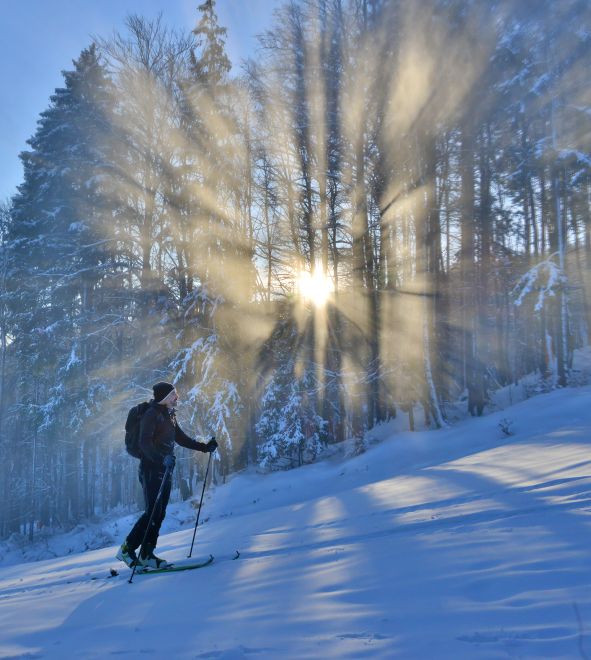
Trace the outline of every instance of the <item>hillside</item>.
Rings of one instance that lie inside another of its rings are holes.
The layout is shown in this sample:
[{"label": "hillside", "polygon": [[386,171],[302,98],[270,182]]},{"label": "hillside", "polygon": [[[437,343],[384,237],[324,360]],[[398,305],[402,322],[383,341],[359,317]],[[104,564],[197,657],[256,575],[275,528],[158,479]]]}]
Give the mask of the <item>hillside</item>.
[{"label": "hillside", "polygon": [[[361,657],[442,658],[577,658],[591,655],[590,495],[591,491],[591,386],[544,394],[483,418],[466,420],[440,431],[395,434],[352,460],[335,459],[293,471],[264,476],[243,473],[215,491],[206,503],[206,522],[198,531],[196,556],[213,553],[220,561],[194,572],[137,577],[132,585],[114,557],[115,547],[0,568],[0,657],[103,658],[110,656],[171,658],[357,658]],[[188,528],[162,537],[159,554],[170,560],[186,557],[193,530]],[[498,424],[509,417],[514,435],[506,436]],[[237,547],[242,553],[239,561],[225,561]],[[108,578],[110,567],[122,570],[118,577]]]}]

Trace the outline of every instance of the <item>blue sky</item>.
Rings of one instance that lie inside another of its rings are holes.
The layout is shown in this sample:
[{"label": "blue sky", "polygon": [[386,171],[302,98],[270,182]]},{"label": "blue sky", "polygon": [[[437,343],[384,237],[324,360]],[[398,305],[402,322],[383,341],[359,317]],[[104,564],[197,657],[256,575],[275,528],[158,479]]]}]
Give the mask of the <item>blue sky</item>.
[{"label": "blue sky", "polygon": [[[62,70],[71,68],[73,59],[77,58],[81,50],[90,44],[92,35],[108,36],[116,29],[121,29],[126,15],[132,13],[153,17],[162,11],[165,22],[172,27],[190,30],[195,26],[198,16],[197,7],[203,0],[3,0],[0,4],[1,9],[0,30],[0,190],[0,200],[4,200],[16,192],[16,187],[21,181],[23,172],[17,155],[27,147],[26,140],[34,133],[38,116],[48,105],[50,96],[55,88],[63,85]],[[280,5],[280,0],[217,0],[216,9],[221,24],[228,29],[227,50],[236,70],[241,59],[252,55],[257,46],[256,35],[271,25],[273,9]]]}]

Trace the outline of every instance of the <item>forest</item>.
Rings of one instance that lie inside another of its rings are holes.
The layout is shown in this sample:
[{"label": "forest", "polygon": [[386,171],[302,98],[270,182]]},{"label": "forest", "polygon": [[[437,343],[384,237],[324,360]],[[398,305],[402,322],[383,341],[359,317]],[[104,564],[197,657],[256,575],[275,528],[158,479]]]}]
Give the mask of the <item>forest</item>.
[{"label": "forest", "polygon": [[[25,175],[14,196],[0,207],[0,538],[68,527],[91,516],[134,505],[138,497],[137,464],[125,453],[123,425],[130,406],[151,398],[151,386],[160,379],[174,382],[181,396],[178,418],[186,432],[196,437],[215,435],[219,443],[212,477],[218,484],[240,469],[283,470],[318,460],[329,446],[351,438],[361,453],[368,430],[403,414],[410,430],[448,426],[450,406],[460,403],[468,415],[482,415],[490,392],[535,372],[540,392],[578,383],[572,352],[588,344],[591,331],[591,6],[588,1],[392,0],[290,0],[275,11],[272,28],[260,35],[256,57],[232,67],[225,48],[227,35],[216,14],[215,0],[206,0],[195,11],[195,28],[186,34],[167,27],[166,18],[132,15],[110,36],[97,35],[75,59],[40,117],[21,159]],[[173,496],[191,498],[204,474],[203,458],[179,449]]]}]

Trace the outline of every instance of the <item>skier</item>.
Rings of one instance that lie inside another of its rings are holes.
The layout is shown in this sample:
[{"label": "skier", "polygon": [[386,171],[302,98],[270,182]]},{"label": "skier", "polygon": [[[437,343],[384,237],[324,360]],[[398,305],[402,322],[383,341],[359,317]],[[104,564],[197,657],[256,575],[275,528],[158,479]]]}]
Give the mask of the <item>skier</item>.
[{"label": "skier", "polygon": [[[207,443],[198,442],[183,432],[176,420],[175,407],[178,401],[178,393],[172,384],[160,381],[153,386],[154,397],[141,419],[139,435],[139,443],[140,453],[139,478],[143,491],[145,506],[145,511],[137,521],[119,550],[116,557],[130,566],[137,565],[155,568],[167,567],[167,562],[154,554],[161,525],[164,518],[171,490],[171,477],[163,486],[162,495],[155,510],[153,510],[167,467],[170,475],[175,464],[174,447],[175,442],[183,447],[204,452],[214,452],[218,445],[214,438]],[[136,552],[145,537],[145,541],[138,556]],[[150,529],[147,528],[152,515]]]}]

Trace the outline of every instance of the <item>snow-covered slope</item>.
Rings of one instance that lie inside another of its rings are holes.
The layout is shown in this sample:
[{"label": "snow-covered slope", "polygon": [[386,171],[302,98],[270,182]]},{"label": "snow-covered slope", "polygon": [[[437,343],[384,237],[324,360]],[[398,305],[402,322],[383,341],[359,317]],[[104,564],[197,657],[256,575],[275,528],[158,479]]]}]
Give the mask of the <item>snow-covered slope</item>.
[{"label": "snow-covered slope", "polygon": [[[199,571],[139,577],[130,586],[124,574],[108,579],[109,567],[117,567],[114,547],[40,562],[0,568],[0,655],[51,658],[103,658],[113,655],[162,658],[503,658],[574,658],[591,656],[591,498],[589,435],[591,430],[591,387],[542,394],[506,410],[439,431],[397,434],[348,461],[333,460],[278,475],[239,475],[206,502],[206,522],[198,531],[196,556],[212,553],[221,560]],[[193,530],[185,529],[162,537],[159,553],[171,560],[185,557]],[[514,435],[507,438],[498,425],[509,417]],[[237,547],[243,552],[239,561],[223,561]]]}]

